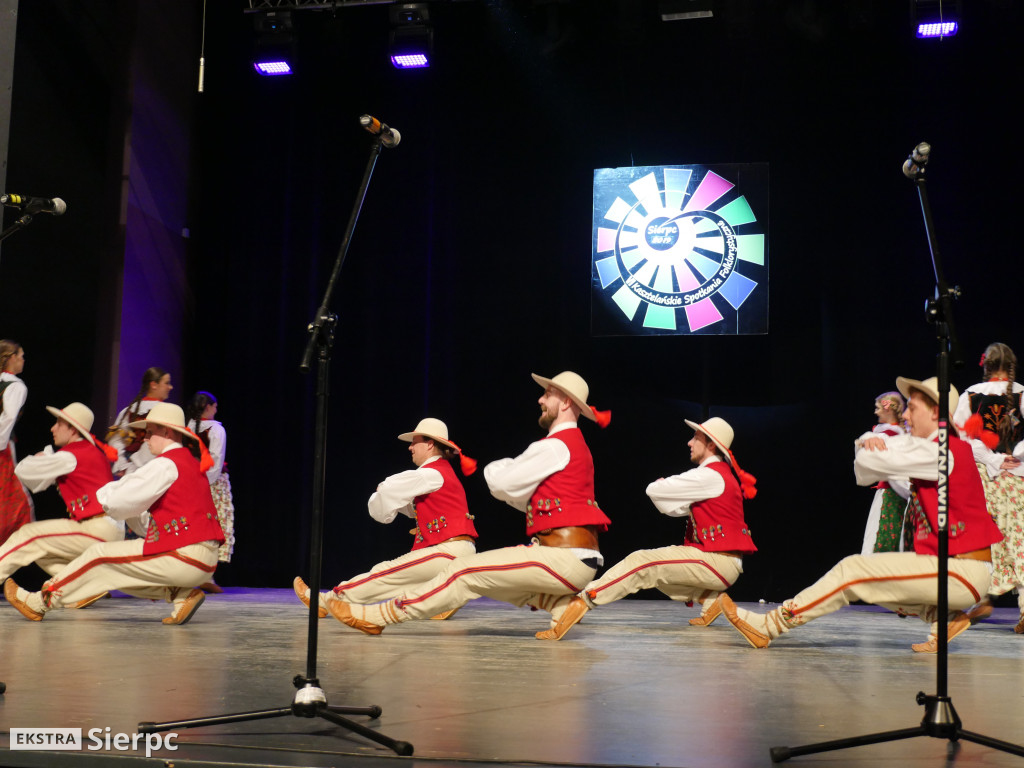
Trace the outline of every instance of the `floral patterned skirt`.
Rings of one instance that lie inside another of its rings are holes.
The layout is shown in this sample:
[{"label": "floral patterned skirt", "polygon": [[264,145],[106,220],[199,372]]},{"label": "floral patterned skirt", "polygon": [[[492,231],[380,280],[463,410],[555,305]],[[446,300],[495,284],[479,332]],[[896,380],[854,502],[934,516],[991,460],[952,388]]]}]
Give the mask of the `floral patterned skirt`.
[{"label": "floral patterned skirt", "polygon": [[989,593],[993,595],[1001,595],[1015,588],[1024,588],[1024,478],[1013,476],[1001,476],[990,478],[985,465],[979,465],[988,510],[1004,538],[1002,542],[992,545],[992,555],[993,575]]},{"label": "floral patterned skirt", "polygon": [[211,486],[211,490],[220,525],[224,534],[225,540],[219,549],[218,558],[219,562],[230,562],[235,542],[234,529],[234,510],[230,483],[228,475],[225,471]]},{"label": "floral patterned skirt", "polygon": [[[908,501],[890,488],[881,489],[881,509],[878,529],[873,551],[882,552],[913,551],[913,530],[907,517]],[[904,545],[901,550],[900,544],[902,537]]]}]

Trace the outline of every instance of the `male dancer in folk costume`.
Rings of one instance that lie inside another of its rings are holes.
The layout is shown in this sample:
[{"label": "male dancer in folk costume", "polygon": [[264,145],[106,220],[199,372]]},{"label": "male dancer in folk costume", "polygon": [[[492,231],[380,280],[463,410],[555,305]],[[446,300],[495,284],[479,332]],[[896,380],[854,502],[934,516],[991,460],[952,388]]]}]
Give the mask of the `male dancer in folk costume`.
[{"label": "male dancer in folk costume", "polygon": [[181,407],[161,402],[150,410],[145,421],[130,423],[132,429],[145,429],[146,441],[155,458],[118,481],[106,484],[97,491],[99,501],[107,515],[132,523],[149,510],[144,538],[95,544],[47,581],[40,592],[29,593],[8,579],[3,590],[9,602],[27,618],[39,621],[52,609],[113,589],[146,599],[164,599],[173,604],[173,614],[162,621],[166,624],[185,624],[205,599],[201,589],[189,589],[205,582],[216,568],[219,546],[223,538],[204,471],[213,463],[203,447],[203,463],[198,462],[182,444],[183,435],[197,439],[186,427]]},{"label": "male dancer in folk costume", "polygon": [[[412,460],[417,468],[389,476],[378,485],[368,502],[369,515],[375,520],[388,525],[400,514],[416,520],[412,550],[401,557],[377,564],[369,571],[342,582],[331,591],[320,594],[319,616],[326,617],[328,603],[333,600],[361,603],[372,603],[399,596],[406,587],[426,582],[436,576],[454,559],[474,554],[477,534],[467,503],[465,491],[451,464],[458,455],[464,475],[475,472],[476,462],[463,454],[456,444],[449,440],[447,424],[435,418],[424,418],[413,431],[399,435],[398,439],[408,443]],[[297,596],[308,607],[310,590],[301,577],[296,577],[293,586]],[[448,618],[453,611],[433,618]]]},{"label": "male dancer in folk costume", "polygon": [[[538,634],[537,638],[558,640],[592,608],[619,600],[642,589],[656,588],[674,600],[701,603],[701,615],[690,620],[692,626],[709,626],[721,612],[720,594],[734,583],[741,573],[743,555],[757,551],[743,515],[743,499],[756,496],[755,478],[740,469],[730,449],[734,435],[733,428],[723,419],[714,417],[701,424],[685,421],[695,431],[689,443],[691,461],[698,467],[671,477],[659,479],[648,486],[647,493],[661,513],[671,516],[687,518],[684,544],[634,552],[587,586],[570,603],[553,629]],[[737,482],[734,470],[743,484]]]},{"label": "male dancer in folk costume", "polygon": [[[62,410],[47,405],[47,411],[57,418],[51,430],[56,451],[50,445],[42,452],[23,458],[15,468],[16,475],[35,494],[56,483],[68,513],[68,519],[50,519],[30,523],[22,527],[0,546],[0,581],[4,581],[20,568],[34,562],[52,576],[94,544],[101,542],[118,541],[124,539],[124,523],[107,516],[97,498],[97,490],[113,480],[110,463],[116,458],[116,451],[99,441],[90,433],[94,420],[93,412],[82,403],[74,402]],[[101,597],[102,593],[93,596],[72,607],[83,607]]]},{"label": "male dancer in folk costume", "polygon": [[530,445],[522,455],[493,462],[483,470],[492,495],[525,512],[527,535],[533,537],[532,545],[501,548],[456,559],[435,578],[385,602],[365,606],[332,600],[327,607],[336,619],[367,634],[379,634],[386,625],[417,619],[426,619],[460,607],[473,598],[485,596],[520,606],[526,604],[551,612],[553,626],[575,593],[591,580],[602,561],[598,546],[598,532],[606,530],[610,521],[595,502],[592,456],[576,423],[581,414],[605,427],[611,414],[600,413],[587,404],[589,387],[579,375],[566,371],[551,379],[532,375],[542,387],[540,425],[549,431],[547,437]]},{"label": "male dancer in folk costume", "polygon": [[[726,594],[722,596],[722,608],[728,619],[753,647],[762,648],[789,630],[836,610],[856,599],[908,615],[917,615],[932,626],[928,641],[912,645],[914,652],[936,653],[938,620],[948,621],[947,637],[951,640],[971,625],[963,610],[977,602],[988,586],[991,575],[991,545],[1003,538],[986,510],[984,494],[969,444],[951,435],[949,439],[948,518],[948,603],[951,610],[947,616],[937,616],[938,419],[938,385],[936,377],[921,381],[899,377],[896,385],[909,402],[904,415],[911,434],[889,437],[866,435],[859,440],[854,466],[858,484],[867,485],[893,477],[909,477],[913,488],[912,505],[915,517],[915,552],[884,552],[846,557],[814,584],[766,615],[738,609]],[[949,414],[956,411],[958,393],[949,387]]]}]

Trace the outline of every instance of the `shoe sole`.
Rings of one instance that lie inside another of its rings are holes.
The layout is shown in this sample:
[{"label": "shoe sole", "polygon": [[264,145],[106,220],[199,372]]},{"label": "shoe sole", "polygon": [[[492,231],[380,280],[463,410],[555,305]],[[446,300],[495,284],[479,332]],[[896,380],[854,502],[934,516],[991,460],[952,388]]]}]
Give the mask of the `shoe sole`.
[{"label": "shoe sole", "polygon": [[163,622],[170,625],[183,625],[189,622],[199,608],[205,601],[205,594],[200,592],[197,600],[188,608],[186,614],[180,618],[174,617],[168,617],[172,620]]},{"label": "shoe sole", "polygon": [[[301,577],[296,577],[293,581],[293,590],[300,601],[308,610],[310,602],[309,599],[304,593],[308,590],[308,586],[301,579]],[[327,609],[318,604],[318,618],[325,618],[328,614]],[[299,585],[300,583],[302,585],[301,592]]]},{"label": "shoe sole", "polygon": [[756,649],[762,649],[768,647],[772,640],[756,630],[743,620],[739,618],[735,604],[725,594],[720,597],[722,611],[730,623],[744,638],[750,645]]},{"label": "shoe sole", "polygon": [[24,602],[17,598],[17,584],[10,578],[4,582],[4,595],[9,603],[13,607],[26,618],[32,621],[41,621],[43,618],[43,614],[36,612],[28,606]]},{"label": "shoe sole", "polygon": [[712,605],[704,615],[690,619],[688,623],[692,626],[706,627],[711,625],[721,616],[722,612],[720,598],[716,598]]}]

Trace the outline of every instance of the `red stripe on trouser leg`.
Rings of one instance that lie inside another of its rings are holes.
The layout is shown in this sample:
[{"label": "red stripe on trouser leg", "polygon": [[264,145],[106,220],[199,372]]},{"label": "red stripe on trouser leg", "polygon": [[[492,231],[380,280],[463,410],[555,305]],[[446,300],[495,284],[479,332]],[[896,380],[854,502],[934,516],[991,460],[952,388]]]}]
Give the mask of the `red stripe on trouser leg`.
[{"label": "red stripe on trouser leg", "polygon": [[83,599],[102,592],[116,589],[138,597],[153,599],[165,599],[168,587],[194,587],[204,582],[215,571],[217,563],[217,547],[210,543],[192,544],[173,551],[149,555],[142,554],[143,540],[133,540],[96,544],[54,576],[44,587],[44,597],[48,605],[54,606]]},{"label": "red stripe on trouser leg", "polygon": [[[917,615],[937,602],[938,557],[909,553],[878,553],[868,556],[855,555],[843,559],[818,581],[784,604],[784,608],[796,623],[804,623],[836,610],[856,599]],[[988,564],[983,561],[949,558],[949,606],[951,610],[962,610],[977,602],[989,582]]]},{"label": "red stripe on trouser leg", "polygon": [[740,561],[735,557],[702,551],[694,547],[673,545],[661,548],[633,552],[585,588],[588,596],[597,604],[607,604],[643,589],[656,588],[678,601],[695,599],[705,591],[717,593],[730,587],[741,574]]},{"label": "red stripe on trouser leg", "polygon": [[373,603],[399,596],[407,588],[428,582],[449,566],[454,559],[475,554],[475,545],[473,541],[460,540],[446,542],[427,548],[415,550],[388,561],[377,564],[366,573],[357,575],[337,585],[334,589],[334,594],[350,603]]},{"label": "red stripe on trouser leg", "polygon": [[484,596],[521,606],[540,595],[557,595],[576,594],[593,577],[594,569],[586,565],[568,549],[537,546],[519,546],[486,551],[455,560],[442,573],[427,583],[407,590],[395,603],[400,619],[427,619],[445,611],[460,607],[470,600]]}]

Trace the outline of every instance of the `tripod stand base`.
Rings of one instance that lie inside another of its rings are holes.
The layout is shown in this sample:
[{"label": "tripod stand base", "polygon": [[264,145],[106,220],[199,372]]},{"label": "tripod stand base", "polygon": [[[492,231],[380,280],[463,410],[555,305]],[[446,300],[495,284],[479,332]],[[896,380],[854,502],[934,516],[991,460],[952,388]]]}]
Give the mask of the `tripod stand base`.
[{"label": "tripod stand base", "polygon": [[797,747],[774,747],[770,749],[770,755],[773,763],[781,762],[791,757],[923,736],[947,739],[954,743],[961,739],[1024,757],[1024,747],[971,732],[962,730],[960,720],[950,699],[944,696],[928,696],[919,691],[916,701],[926,707],[925,716],[918,727],[852,737]]},{"label": "tripod stand base", "polygon": [[[309,718],[320,717],[390,749],[400,756],[411,756],[415,748],[408,742],[396,740],[348,719],[341,715],[364,715],[377,720],[382,713],[381,707],[375,705],[359,707],[328,705],[322,690],[311,682],[300,686],[291,707],[252,711],[160,723],[142,722],[138,723],[138,732],[144,734],[179,729],[291,716]],[[300,685],[301,677],[296,677],[296,686]]]}]

